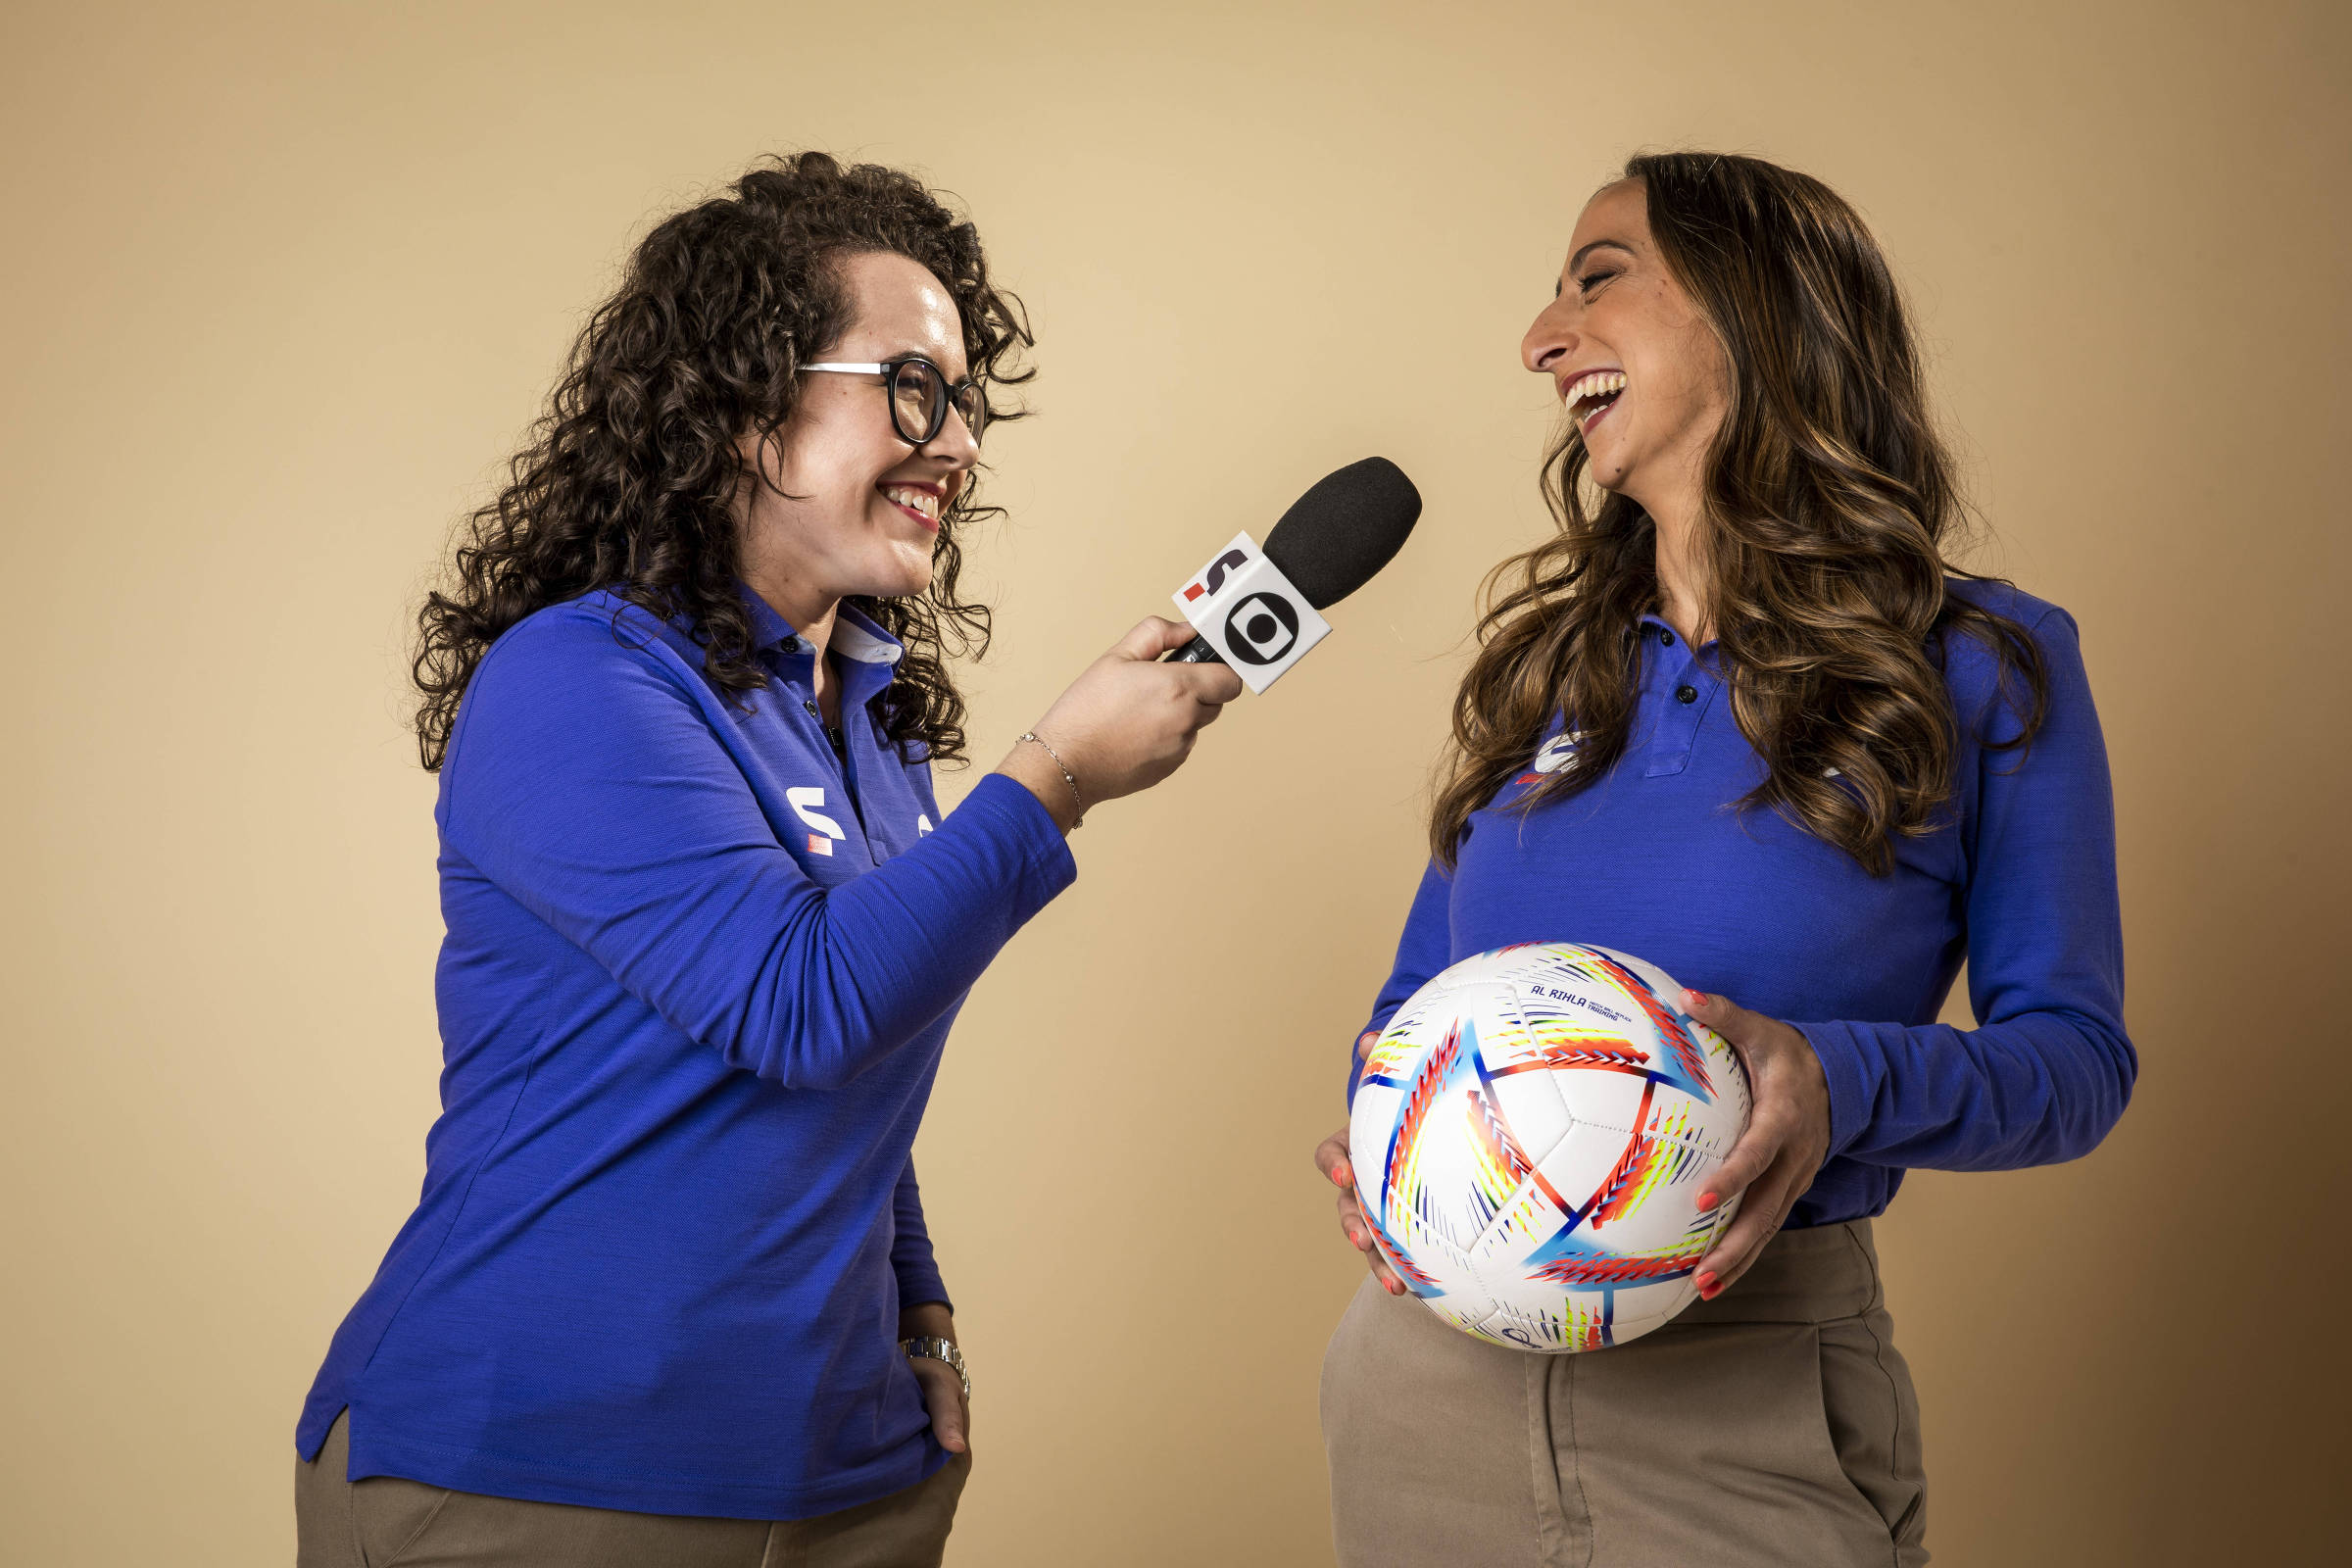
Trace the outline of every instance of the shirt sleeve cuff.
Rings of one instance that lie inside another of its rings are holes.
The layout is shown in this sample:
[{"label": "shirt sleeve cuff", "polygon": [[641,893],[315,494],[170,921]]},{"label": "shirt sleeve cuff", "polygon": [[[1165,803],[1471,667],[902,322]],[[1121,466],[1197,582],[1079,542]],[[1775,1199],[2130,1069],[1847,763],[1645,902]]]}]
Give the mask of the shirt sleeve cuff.
[{"label": "shirt sleeve cuff", "polygon": [[1028,788],[1006,775],[993,772],[981,778],[957,808],[956,815],[974,810],[1004,827],[1006,841],[1016,846],[1041,884],[1040,907],[1076,880],[1076,862],[1065,837],[1050,812]]},{"label": "shirt sleeve cuff", "polygon": [[1790,1025],[1802,1034],[1823,1065],[1830,1098],[1830,1134],[1827,1157],[1838,1156],[1858,1140],[1867,1125],[1870,1095],[1859,1047],[1850,1028],[1838,1022],[1794,1022]]},{"label": "shirt sleeve cuff", "polygon": [[943,1280],[935,1269],[919,1269],[907,1268],[898,1272],[899,1300],[902,1311],[924,1304],[940,1304],[954,1310],[953,1302],[945,1289]]}]

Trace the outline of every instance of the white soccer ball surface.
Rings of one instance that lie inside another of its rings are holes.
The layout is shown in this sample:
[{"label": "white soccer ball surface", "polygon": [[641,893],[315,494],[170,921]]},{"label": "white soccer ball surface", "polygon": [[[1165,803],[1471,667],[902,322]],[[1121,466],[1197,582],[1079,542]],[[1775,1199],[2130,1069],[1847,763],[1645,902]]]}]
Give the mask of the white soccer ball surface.
[{"label": "white soccer ball surface", "polygon": [[1367,1056],[1350,1115],[1350,1145],[1358,1197],[1385,1257],[1422,1303],[1458,1329],[1500,1346],[1558,1354],[1621,1345],[1663,1324],[1694,1300],[1697,1262],[1737,1213],[1738,1200],[1701,1213],[1694,1200],[1745,1127],[1751,1104],[1745,1073],[1730,1045],[1682,1008],[1682,989],[1655,965],[1603,948],[1546,942],[1518,945],[1472,956],[1437,975],[1399,1008]]}]

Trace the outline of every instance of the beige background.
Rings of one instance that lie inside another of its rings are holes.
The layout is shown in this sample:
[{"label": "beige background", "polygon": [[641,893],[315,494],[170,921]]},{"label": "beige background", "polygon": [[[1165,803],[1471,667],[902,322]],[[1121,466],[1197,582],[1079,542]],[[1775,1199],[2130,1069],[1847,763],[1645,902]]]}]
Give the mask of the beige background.
[{"label": "beige background", "polygon": [[1321,1347],[1356,1277],[1308,1152],[1339,1121],[1341,1055],[1385,967],[1420,859],[1420,799],[1482,571],[1546,526],[1534,484],[1552,406],[1513,358],[1585,196],[1628,151],[1663,144],[1752,150],[1822,175],[1861,205],[1905,276],[1992,542],[1979,559],[2078,613],[2115,764],[2140,1096],[2104,1149],[2067,1169],[1913,1179],[1881,1230],[1896,1317],[1925,1399],[1937,1560],[1964,1565],[2313,1561],[2342,1527],[2342,1353],[2344,704],[2322,611],[2342,595],[2350,39],[2338,5],[1554,4],[931,7],[783,5],[21,7],[1,21],[0,506],[13,580],[7,998],[0,1559],[43,1565],[287,1561],[292,1420],[327,1339],[414,1200],[436,1088],[431,790],[402,726],[409,614],[452,519],[486,493],[575,329],[648,221],[768,150],[812,145],[914,167],[966,202],[1038,325],[1041,417],[991,444],[1012,518],[973,550],[1004,634],[972,685],[979,752],[992,759],[1076,670],[1226,539],[1345,460],[1384,452],[1418,478],[1430,509],[1399,564],[1337,612],[1335,639],[1269,697],[1241,703],[1178,780],[1089,824],[1079,883],[1002,957],[964,1013],[920,1148],[934,1229],[977,1372],[979,1467],[951,1553],[957,1565],[1328,1562],[1314,1392]]}]

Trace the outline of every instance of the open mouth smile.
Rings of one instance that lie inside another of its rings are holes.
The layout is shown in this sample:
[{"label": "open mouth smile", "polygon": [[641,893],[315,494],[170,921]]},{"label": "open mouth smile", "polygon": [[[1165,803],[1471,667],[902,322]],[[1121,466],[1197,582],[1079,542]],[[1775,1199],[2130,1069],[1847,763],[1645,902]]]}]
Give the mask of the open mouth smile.
[{"label": "open mouth smile", "polygon": [[1627,376],[1621,370],[1597,370],[1585,373],[1566,386],[1562,393],[1563,402],[1582,432],[1589,433],[1613,407],[1627,385]]},{"label": "open mouth smile", "polygon": [[889,483],[876,487],[886,500],[935,533],[939,531],[943,493],[938,487],[901,483]]}]

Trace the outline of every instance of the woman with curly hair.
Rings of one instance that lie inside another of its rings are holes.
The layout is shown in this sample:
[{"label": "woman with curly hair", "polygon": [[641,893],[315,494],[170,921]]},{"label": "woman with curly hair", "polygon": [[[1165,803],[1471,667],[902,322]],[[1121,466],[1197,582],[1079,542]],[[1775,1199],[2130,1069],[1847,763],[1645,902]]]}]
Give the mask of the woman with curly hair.
[{"label": "woman with curly hair", "polygon": [[1064,837],[1086,810],[1165,777],[1241,683],[1223,667],[1155,662],[1192,631],[1152,618],[1085,671],[951,815],[936,805],[930,765],[964,760],[963,709],[948,661],[985,649],[989,612],[956,592],[979,441],[1029,339],[1016,303],[991,283],[977,233],[907,175],[811,153],[778,161],[654,228],[577,340],[568,370],[501,495],[469,519],[448,584],[424,605],[416,666],[422,763],[439,774],[442,1092],[420,1201],[333,1341],[298,1426],[297,1516],[303,1564],[937,1564],[968,1467],[968,1388],[909,1153],[951,1023],[967,990],[1007,939],[1075,876]]},{"label": "woman with curly hair", "polygon": [[[2072,616],[2004,583],[1956,570],[1944,551],[1962,516],[1891,273],[1859,216],[1821,182],[1751,158],[1686,154],[1638,157],[1584,208],[1554,295],[1522,341],[1524,366],[1552,382],[1570,419],[1545,481],[1559,532],[1504,565],[1453,715],[1451,756],[1433,809],[1430,863],[1355,1057],[1423,982],[1462,957],[1521,941],[1594,941],[1652,961],[1697,989],[1675,1001],[1738,1048],[1754,1089],[1753,1118],[1696,1201],[1743,1205],[1704,1256],[1678,1260],[1699,1301],[1646,1337],[1577,1355],[1536,1356],[1462,1335],[1409,1299],[1354,1199],[1345,1131],[1316,1153],[1369,1274],[1330,1343],[1321,1396],[1343,1565],[1915,1564],[1926,1560],[1918,1407],[1884,1300],[1870,1230],[1909,1168],[2002,1169],[2076,1158],[2097,1144],[2124,1109],[2137,1065],[2122,1020],[2122,960],[2109,773]],[[1935,1021],[1964,957],[1979,1028]]]}]

